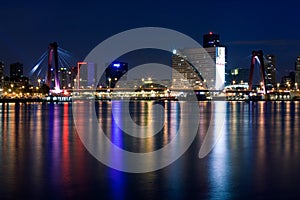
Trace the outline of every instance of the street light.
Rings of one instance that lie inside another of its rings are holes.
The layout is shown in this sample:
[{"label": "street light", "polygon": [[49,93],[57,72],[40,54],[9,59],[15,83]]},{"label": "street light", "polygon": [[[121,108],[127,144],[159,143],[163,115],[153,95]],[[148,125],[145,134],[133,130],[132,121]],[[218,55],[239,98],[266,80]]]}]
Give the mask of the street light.
[{"label": "street light", "polygon": [[40,78],[36,81],[38,81],[38,86],[40,87],[41,78],[40,80]]},{"label": "street light", "polygon": [[74,87],[73,87],[74,89],[77,84],[77,79],[75,77],[74,82]]},{"label": "street light", "polygon": [[10,88],[9,91],[13,91],[14,85],[14,84],[9,85],[11,86],[11,90]]}]

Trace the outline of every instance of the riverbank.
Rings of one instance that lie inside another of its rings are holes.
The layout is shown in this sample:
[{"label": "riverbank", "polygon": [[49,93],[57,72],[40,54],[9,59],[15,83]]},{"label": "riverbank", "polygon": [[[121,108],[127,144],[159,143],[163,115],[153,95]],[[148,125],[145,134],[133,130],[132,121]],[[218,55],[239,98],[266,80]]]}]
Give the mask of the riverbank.
[{"label": "riverbank", "polygon": [[[13,99],[6,98],[2,98],[0,99],[0,103],[21,102],[19,103],[36,102],[71,102],[74,100],[70,97],[58,97],[54,98],[42,98],[44,99],[38,98],[11,98]],[[101,98],[103,99],[95,98],[97,99],[91,98],[76,98],[76,100],[86,100],[105,101],[109,101],[120,100],[129,101],[127,100],[134,101],[185,101],[185,99],[184,98],[180,99],[174,98],[167,98],[147,97],[142,97],[137,98]],[[300,98],[288,99],[282,99],[278,100],[272,99],[263,99],[259,98],[247,99],[237,99],[217,98],[214,98],[210,99],[198,99],[198,101],[226,101],[230,102],[233,101],[237,101],[241,102],[242,101],[247,102],[268,101],[300,101]]]}]

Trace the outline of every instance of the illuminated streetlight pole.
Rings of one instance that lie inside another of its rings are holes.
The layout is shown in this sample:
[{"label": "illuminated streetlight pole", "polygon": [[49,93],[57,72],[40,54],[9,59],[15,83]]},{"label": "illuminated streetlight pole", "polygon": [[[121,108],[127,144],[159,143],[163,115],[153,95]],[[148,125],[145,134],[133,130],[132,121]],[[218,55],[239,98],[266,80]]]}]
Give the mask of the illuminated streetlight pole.
[{"label": "illuminated streetlight pole", "polygon": [[38,81],[38,87],[40,87],[41,79],[39,77],[37,81]]}]

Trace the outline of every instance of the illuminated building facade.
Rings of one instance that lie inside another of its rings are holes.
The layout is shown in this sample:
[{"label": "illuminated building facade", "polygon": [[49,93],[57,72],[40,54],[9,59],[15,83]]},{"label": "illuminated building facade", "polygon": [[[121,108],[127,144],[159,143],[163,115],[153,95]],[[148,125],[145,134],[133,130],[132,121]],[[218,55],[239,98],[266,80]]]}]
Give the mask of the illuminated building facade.
[{"label": "illuminated building facade", "polygon": [[58,72],[59,74],[60,85],[61,89],[72,88],[73,78],[74,80],[72,73],[72,69],[64,68],[61,67]]},{"label": "illuminated building facade", "polygon": [[209,75],[210,75],[208,80],[210,83],[212,89],[215,89],[220,90],[224,88],[225,84],[225,76],[226,56],[226,48],[224,47],[218,46],[220,47],[213,47],[205,48],[205,49],[208,53],[214,62],[212,66],[209,67]]},{"label": "illuminated building facade", "polygon": [[266,74],[265,77],[267,86],[268,84],[274,86],[276,86],[276,63],[275,56],[273,55],[266,55],[265,58],[266,58],[265,67]]},{"label": "illuminated building facade", "polygon": [[96,80],[97,74],[97,66],[95,63],[91,62],[78,62],[80,69],[79,75],[77,75],[77,80],[78,78],[80,79],[75,81],[79,81],[80,88],[93,88],[97,86],[98,80]]},{"label": "illuminated building facade", "polygon": [[[220,90],[224,88],[225,84],[225,47],[211,47],[207,48],[200,48],[188,49],[176,50],[176,55],[183,59],[180,64],[177,57],[173,55],[172,62],[172,67],[180,73],[183,73],[184,77],[190,82],[190,86],[199,85],[206,85],[207,89],[213,89]],[[201,75],[201,78],[195,79],[195,74]],[[174,80],[176,77],[172,76],[172,83],[174,86]],[[199,83],[203,78],[203,84]],[[197,72],[193,72],[195,68]],[[183,65],[185,63],[190,63],[188,64]],[[185,74],[191,74],[188,76]]]},{"label": "illuminated building facade", "polygon": [[191,87],[197,89],[204,88],[206,87],[204,81],[204,80],[199,72],[192,63],[190,63],[186,57],[177,52],[172,55],[172,69],[177,71],[175,72],[177,73],[173,73],[172,80],[172,87],[175,88],[189,88]]},{"label": "illuminated building facade", "polygon": [[296,61],[295,64],[295,83],[297,83],[297,88],[299,88],[300,84],[300,56],[298,56]]},{"label": "illuminated building facade", "polygon": [[[221,90],[225,87],[225,76],[226,54],[226,47],[220,45],[219,35],[217,34],[210,33],[203,36],[203,48],[190,48],[175,50],[173,52],[177,57],[173,55],[172,60],[172,67],[180,73],[185,77],[191,86],[205,85],[208,88],[206,89]],[[173,79],[177,80],[173,72],[172,81],[172,85],[177,86]],[[200,75],[197,80],[195,79],[198,73]],[[203,78],[203,84],[199,83]],[[180,63],[178,57],[180,57]],[[192,72],[196,70],[198,72]]]}]

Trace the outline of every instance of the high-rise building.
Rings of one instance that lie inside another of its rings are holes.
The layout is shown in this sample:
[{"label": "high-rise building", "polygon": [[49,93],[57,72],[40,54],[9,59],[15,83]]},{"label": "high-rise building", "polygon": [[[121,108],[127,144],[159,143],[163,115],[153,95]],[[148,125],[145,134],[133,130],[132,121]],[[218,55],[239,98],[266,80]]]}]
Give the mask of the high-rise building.
[{"label": "high-rise building", "polygon": [[207,34],[204,34],[203,37],[203,46],[204,48],[213,47],[219,47],[220,45],[220,38],[219,34],[216,34],[211,32]]},{"label": "high-rise building", "polygon": [[[205,48],[189,48],[184,49],[174,50],[173,54],[175,54],[179,56],[192,66],[201,76],[203,79],[203,85],[206,85],[208,89],[213,89],[220,90],[224,88],[225,84],[225,76],[226,54],[226,48],[220,45],[219,35],[211,33],[203,35],[203,45]],[[182,70],[183,67],[178,67],[178,62],[173,55],[172,64],[173,69],[177,69],[177,68]],[[190,80],[194,75],[190,74],[193,76],[184,76],[189,82],[194,83],[189,86],[195,86],[194,82],[197,80]],[[173,79],[172,83],[174,86],[174,76],[171,78]],[[187,73],[186,71],[181,72],[183,73]],[[188,65],[185,66],[188,67]]]},{"label": "high-rise building", "polygon": [[119,81],[122,76],[122,80],[127,80],[126,75],[125,75],[128,71],[128,63],[120,62],[116,61],[112,63],[106,68],[106,83],[109,88],[113,88],[116,87],[117,82]]},{"label": "high-rise building", "polygon": [[65,89],[69,87],[69,70],[66,68],[61,67],[58,72],[60,83],[60,87],[63,89]]},{"label": "high-rise building", "polygon": [[25,86],[29,84],[29,78],[24,76],[23,73],[23,64],[18,62],[10,65],[10,83],[12,83],[17,87]]},{"label": "high-rise building", "polygon": [[225,84],[225,75],[226,57],[226,48],[222,46],[218,46],[214,47],[209,47],[204,49],[208,52],[214,63],[210,68],[211,72],[212,75],[213,73],[213,78],[210,80],[213,86],[213,89],[215,89],[219,90],[224,88]]},{"label": "high-rise building", "polygon": [[205,88],[206,86],[204,82],[204,80],[198,70],[183,56],[176,52],[172,56],[172,69],[177,71],[176,72],[175,74],[173,70],[173,72],[172,81],[172,87],[175,88],[184,88],[186,87],[191,88],[189,87],[196,88]]},{"label": "high-rise building", "polygon": [[[183,59],[182,63],[178,63],[178,58],[175,56],[173,56],[172,61],[172,67],[180,73],[190,82],[190,86],[194,86],[200,83],[194,82],[203,79],[203,84],[209,89],[215,89],[219,90],[224,88],[225,84],[225,47],[211,47],[209,48],[200,48],[186,49],[176,50],[176,55]],[[201,78],[197,78],[198,80],[194,79],[194,75],[198,75],[197,74],[201,75]],[[197,71],[192,74],[191,70],[187,68],[189,68]],[[172,81],[174,86],[174,79],[176,79],[173,74]],[[189,72],[191,76],[185,75]],[[183,65],[183,63],[188,63],[188,65]],[[184,71],[183,68],[186,68]]]},{"label": "high-rise building", "polygon": [[297,83],[297,88],[299,88],[300,86],[300,56],[298,56],[296,61],[295,64],[295,83]]},{"label": "high-rise building", "polygon": [[[96,80],[97,78],[97,66],[95,63],[91,62],[80,62],[78,63],[80,67],[79,76],[77,71],[75,68],[75,73],[77,73],[77,78],[79,77],[80,84],[80,88],[93,88],[97,86],[98,80]],[[72,69],[71,74],[73,71]]]},{"label": "high-rise building", "polygon": [[23,64],[18,62],[16,63],[14,63],[10,65],[10,78],[13,79],[19,79],[23,77]]},{"label": "high-rise building", "polygon": [[267,54],[265,57],[266,57],[265,68],[266,74],[265,76],[266,84],[271,84],[269,85],[275,86],[276,84],[276,60],[274,55]]},{"label": "high-rise building", "polygon": [[4,62],[0,61],[0,88],[3,88],[4,86]]}]

